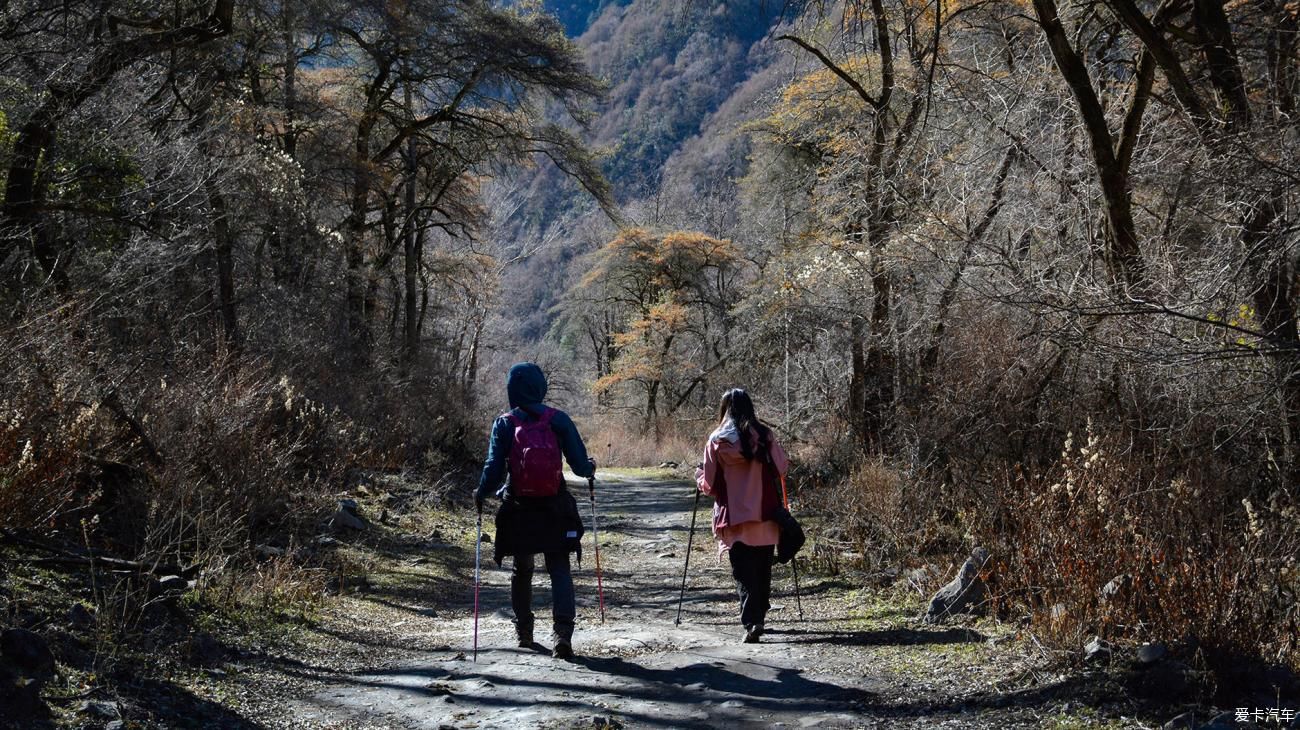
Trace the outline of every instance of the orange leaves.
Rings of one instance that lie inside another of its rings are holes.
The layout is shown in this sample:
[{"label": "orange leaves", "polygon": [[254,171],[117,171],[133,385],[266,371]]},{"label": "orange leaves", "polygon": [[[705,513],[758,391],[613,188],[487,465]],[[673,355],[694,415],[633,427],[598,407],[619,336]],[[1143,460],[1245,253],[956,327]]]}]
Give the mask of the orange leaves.
[{"label": "orange leaves", "polygon": [[729,268],[738,264],[741,258],[740,250],[729,240],[714,238],[698,232],[677,231],[660,235],[643,228],[629,228],[623,230],[594,255],[591,267],[580,282],[580,288],[607,287],[613,286],[634,299],[642,315],[666,293],[693,288],[707,271]]},{"label": "orange leaves", "polygon": [[662,382],[668,392],[675,380],[700,368],[694,360],[709,320],[725,310],[728,299],[721,293],[730,272],[743,261],[740,250],[733,242],[692,231],[657,232],[644,228],[625,228],[589,258],[589,269],[574,292],[579,302],[604,306],[612,320],[610,337],[611,367],[593,386],[596,393],[606,393],[625,383],[637,383],[647,391],[647,414],[655,410],[653,397]]}]

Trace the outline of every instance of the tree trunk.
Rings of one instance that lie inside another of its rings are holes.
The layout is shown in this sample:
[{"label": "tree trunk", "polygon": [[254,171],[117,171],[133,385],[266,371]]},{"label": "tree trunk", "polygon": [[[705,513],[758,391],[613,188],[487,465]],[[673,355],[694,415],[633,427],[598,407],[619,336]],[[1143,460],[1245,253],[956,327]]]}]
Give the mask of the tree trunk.
[{"label": "tree trunk", "polygon": [[[893,355],[889,345],[892,338],[891,321],[893,278],[885,267],[880,255],[883,245],[883,237],[880,246],[873,247],[871,268],[872,298],[871,329],[864,356],[867,378],[863,418],[863,433],[862,446],[867,452],[883,448],[884,435],[894,399],[895,368]],[[885,232],[881,231],[877,235],[883,236]]]},{"label": "tree trunk", "polygon": [[937,365],[944,332],[949,311],[956,298],[957,290],[976,243],[981,240],[1001,209],[1006,183],[1011,166],[1016,156],[1015,146],[1008,148],[1001,165],[997,173],[989,204],[980,220],[971,231],[962,250],[952,274],[942,292],[934,314],[934,323],[927,347],[921,359],[922,370],[930,371]]},{"label": "tree trunk", "polygon": [[296,0],[282,0],[282,25],[283,61],[284,127],[283,144],[285,153],[293,159],[297,159],[297,151],[298,133],[296,127],[296,109],[297,105],[296,82],[296,71],[298,63],[298,54],[294,31],[295,25],[293,7]]},{"label": "tree trunk", "polygon": [[[296,161],[298,157],[297,102],[296,72],[298,63],[298,52],[295,35],[295,17],[293,7],[297,0],[282,0],[281,15],[282,24],[283,106],[284,129],[282,139],[283,150],[288,157]],[[299,254],[300,233],[296,224],[297,212],[290,207],[281,205],[279,209],[274,233],[279,249],[279,263],[274,269],[276,276],[292,281],[302,287],[304,280],[305,256]]]},{"label": "tree trunk", "polygon": [[354,139],[354,167],[349,215],[345,224],[346,236],[346,297],[348,334],[359,358],[367,359],[371,341],[366,308],[367,302],[364,246],[371,181],[369,162],[370,136],[376,120],[373,115],[368,114],[359,122]]},{"label": "tree trunk", "polygon": [[851,366],[848,405],[848,420],[856,441],[865,449],[868,442],[866,413],[867,401],[867,363],[865,355],[865,329],[863,320],[855,310],[851,315],[849,326],[850,336],[850,356]]},{"label": "tree trunk", "polygon": [[1295,97],[1297,51],[1297,39],[1300,35],[1300,23],[1286,8],[1280,7],[1276,0],[1264,0],[1264,6],[1274,19],[1275,26],[1269,33],[1266,49],[1266,61],[1275,107],[1278,115],[1295,123],[1296,104]]},{"label": "tree trunk", "polygon": [[1244,78],[1240,68],[1230,26],[1223,5],[1223,0],[1193,0],[1193,17],[1202,52],[1206,60],[1210,81],[1218,92],[1223,105],[1229,131],[1239,131],[1250,125],[1251,116]]},{"label": "tree trunk", "polygon": [[215,182],[210,177],[205,183],[209,200],[213,215],[214,249],[216,263],[217,285],[217,297],[224,336],[228,347],[238,350],[241,344],[238,323],[235,289],[233,250],[234,238],[231,228],[227,205]]},{"label": "tree trunk", "polygon": [[486,313],[476,318],[473,335],[471,342],[468,363],[464,380],[464,386],[468,406],[472,407],[475,399],[473,395],[478,373],[480,344]]},{"label": "tree trunk", "polygon": [[1244,222],[1242,240],[1245,249],[1255,255],[1260,283],[1253,295],[1256,314],[1264,340],[1272,352],[1277,374],[1284,433],[1285,464],[1288,473],[1284,476],[1292,487],[1300,473],[1300,459],[1297,455],[1296,440],[1300,435],[1300,332],[1297,328],[1300,317],[1297,313],[1295,268],[1281,231],[1277,230],[1277,221],[1284,204],[1283,193],[1276,190],[1269,198],[1259,203],[1254,214]]},{"label": "tree trunk", "polygon": [[1119,160],[1105,116],[1084,63],[1074,49],[1060,20],[1054,0],[1033,0],[1034,7],[1059,72],[1074,96],[1085,129],[1103,196],[1107,223],[1107,242],[1104,259],[1111,282],[1124,291],[1141,291],[1147,283],[1146,267],[1139,248],[1132,212],[1132,206],[1127,169]]},{"label": "tree trunk", "polygon": [[[417,141],[413,134],[407,141],[405,195],[405,212],[403,224],[405,319],[403,350],[404,360],[408,369],[417,356],[419,343],[419,316],[416,290],[418,269],[420,262],[416,233],[416,199]],[[409,79],[405,85],[405,102],[408,114],[413,115],[412,93]]]}]

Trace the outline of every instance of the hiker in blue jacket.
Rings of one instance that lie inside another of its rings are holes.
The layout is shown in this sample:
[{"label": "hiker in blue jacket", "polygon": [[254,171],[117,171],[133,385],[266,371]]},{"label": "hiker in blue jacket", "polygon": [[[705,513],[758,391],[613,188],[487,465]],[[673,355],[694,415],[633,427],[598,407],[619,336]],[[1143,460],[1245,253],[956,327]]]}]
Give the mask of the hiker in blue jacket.
[{"label": "hiker in blue jacket", "polygon": [[534,622],[531,599],[536,554],[542,553],[551,582],[553,605],[553,628],[556,639],[553,657],[571,660],[576,603],[568,553],[576,552],[581,559],[581,537],[584,530],[576,501],[564,485],[560,454],[575,474],[586,479],[595,475],[595,465],[570,417],[565,412],[543,405],[548,385],[542,369],[532,362],[515,364],[509,371],[507,390],[510,409],[493,421],[488,453],[474,499],[480,513],[488,495],[495,494],[503,500],[496,516],[495,560],[499,566],[506,555],[513,556],[511,599],[519,647],[532,647]]}]

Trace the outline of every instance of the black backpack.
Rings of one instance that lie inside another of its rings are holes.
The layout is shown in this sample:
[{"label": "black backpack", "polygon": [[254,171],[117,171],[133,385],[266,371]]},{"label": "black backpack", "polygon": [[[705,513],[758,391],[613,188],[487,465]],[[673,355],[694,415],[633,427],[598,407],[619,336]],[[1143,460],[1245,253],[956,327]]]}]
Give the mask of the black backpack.
[{"label": "black backpack", "polygon": [[770,510],[771,517],[779,526],[779,538],[775,555],[775,562],[779,564],[790,562],[807,541],[802,527],[785,506],[784,493],[781,477],[776,467],[768,456],[762,460],[765,486],[769,491],[776,506]]}]

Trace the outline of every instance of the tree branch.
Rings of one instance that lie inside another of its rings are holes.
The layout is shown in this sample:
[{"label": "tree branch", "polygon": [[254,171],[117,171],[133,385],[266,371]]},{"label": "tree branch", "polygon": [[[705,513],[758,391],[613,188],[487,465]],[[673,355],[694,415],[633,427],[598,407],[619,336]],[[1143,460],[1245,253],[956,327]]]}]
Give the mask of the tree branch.
[{"label": "tree branch", "polygon": [[833,61],[820,50],[807,42],[793,35],[784,34],[777,36],[776,40],[786,40],[794,43],[813,55],[828,69],[850,86],[860,97],[873,108],[878,110],[883,107],[883,103],[872,96],[854,77]]}]

